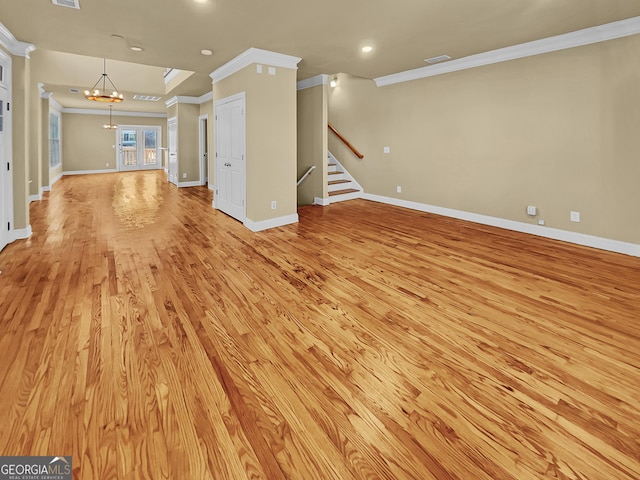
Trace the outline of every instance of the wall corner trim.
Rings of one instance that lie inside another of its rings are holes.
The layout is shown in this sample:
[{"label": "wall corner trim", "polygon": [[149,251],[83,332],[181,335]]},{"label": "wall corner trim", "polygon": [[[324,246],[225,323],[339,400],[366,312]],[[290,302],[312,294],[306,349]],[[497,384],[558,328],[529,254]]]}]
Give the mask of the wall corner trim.
[{"label": "wall corner trim", "polygon": [[252,47],[212,72],[210,76],[213,82],[219,81],[229,76],[254,63],[260,63],[272,66],[297,70],[297,64],[302,60],[301,58],[270,51],[260,49]]},{"label": "wall corner trim", "polygon": [[485,52],[428,66],[375,78],[376,85],[380,87],[443,74],[507,61],[606,41],[633,35],[640,33],[640,17],[633,17],[628,19],[601,25],[525,43]]},{"label": "wall corner trim", "polygon": [[298,214],[293,214],[261,221],[254,221],[247,218],[243,221],[244,226],[253,232],[257,232],[269,229],[296,223],[299,221]]}]

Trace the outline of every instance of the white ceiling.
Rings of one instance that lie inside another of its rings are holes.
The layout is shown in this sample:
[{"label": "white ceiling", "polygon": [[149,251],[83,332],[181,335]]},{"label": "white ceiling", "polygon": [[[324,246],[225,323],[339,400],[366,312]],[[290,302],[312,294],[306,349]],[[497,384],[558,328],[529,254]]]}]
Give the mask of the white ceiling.
[{"label": "white ceiling", "polygon": [[[630,0],[370,0],[326,0],[319,2],[304,0],[205,0],[203,4],[192,0],[80,0],[80,10],[56,6],[49,0],[3,0],[0,4],[0,21],[17,39],[34,45],[32,77],[54,93],[54,98],[65,107],[91,108],[81,96],[69,94],[69,88],[84,89],[94,84],[102,71],[102,58],[107,58],[108,75],[128,97],[121,108],[129,110],[166,112],[164,102],[133,102],[128,99],[133,93],[167,96],[180,95],[199,96],[211,90],[209,73],[251,47],[302,57],[297,78],[303,79],[319,74],[347,73],[366,78],[373,78],[425,66],[424,59],[444,54],[454,59],[640,15],[640,1]],[[189,79],[167,95],[162,77],[165,67],[195,72]],[[366,44],[374,46],[373,52],[364,55],[359,49]],[[213,56],[202,56],[201,49],[213,49]],[[133,52],[129,46],[143,46],[144,52]]]}]

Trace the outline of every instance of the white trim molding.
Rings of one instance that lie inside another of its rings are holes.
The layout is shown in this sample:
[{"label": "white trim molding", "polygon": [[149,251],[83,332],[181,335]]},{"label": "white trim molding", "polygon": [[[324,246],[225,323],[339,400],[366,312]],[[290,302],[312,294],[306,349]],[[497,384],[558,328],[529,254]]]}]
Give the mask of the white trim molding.
[{"label": "white trim molding", "polygon": [[178,182],[178,185],[176,185],[180,188],[188,187],[192,187],[201,186],[201,185],[200,181],[191,181],[187,182]]},{"label": "white trim molding", "polygon": [[174,105],[178,103],[189,104],[198,104],[203,103],[200,101],[200,97],[184,96],[175,96],[164,102],[167,108]]},{"label": "white trim molding", "polygon": [[567,49],[634,35],[640,33],[640,17],[634,17],[628,19],[588,28],[568,33],[477,54],[437,64],[379,77],[374,79],[375,83],[379,87],[477,67]]},{"label": "white trim molding", "polygon": [[298,91],[322,85],[327,85],[329,76],[325,74],[321,74],[304,80],[298,81],[296,86]]},{"label": "white trim molding", "polygon": [[[114,110],[112,113],[114,117],[117,116],[131,116],[135,117],[158,118],[167,118],[167,113],[151,112],[145,112],[123,111]],[[87,109],[73,108],[61,107],[61,112],[66,113],[86,115],[98,115],[103,116],[106,114],[104,110]]]},{"label": "white trim molding", "polygon": [[287,225],[291,224],[298,223],[299,219],[297,212],[296,214],[293,214],[261,221],[253,221],[247,218],[244,220],[243,225],[253,232],[257,232],[269,229]]},{"label": "white trim molding", "polygon": [[213,82],[217,82],[233,74],[254,63],[257,63],[296,70],[301,58],[256,48],[250,48],[214,71],[210,75]]},{"label": "white trim molding", "polygon": [[178,76],[178,75],[183,71],[179,69],[169,68],[164,75],[164,82],[166,86],[171,80],[172,80]]},{"label": "white trim molding", "polygon": [[314,197],[314,201],[313,204],[316,205],[322,206],[326,206],[330,205],[330,198]]},{"label": "white trim molding", "polygon": [[63,171],[61,175],[63,176],[72,175],[98,174],[109,173],[116,173],[119,171],[116,169],[106,169],[102,170],[90,170],[68,171]]},{"label": "white trim molding", "polygon": [[425,204],[372,194],[363,193],[361,198],[373,201],[424,212],[501,228],[567,242],[575,244],[632,256],[640,257],[640,245],[601,237],[542,226],[484,215]]},{"label": "white trim molding", "polygon": [[12,230],[13,241],[18,240],[26,239],[30,237],[32,234],[32,228],[30,224],[25,228],[21,229],[16,229]]},{"label": "white trim molding", "polygon": [[198,97],[188,96],[176,96],[172,97],[165,102],[167,108],[179,103],[190,104],[196,104],[200,105],[208,101],[212,101],[214,92],[210,91]]},{"label": "white trim molding", "polygon": [[24,57],[29,58],[29,54],[37,48],[34,45],[26,42],[18,41],[10,31],[0,22],[0,45],[7,49],[11,54]]}]

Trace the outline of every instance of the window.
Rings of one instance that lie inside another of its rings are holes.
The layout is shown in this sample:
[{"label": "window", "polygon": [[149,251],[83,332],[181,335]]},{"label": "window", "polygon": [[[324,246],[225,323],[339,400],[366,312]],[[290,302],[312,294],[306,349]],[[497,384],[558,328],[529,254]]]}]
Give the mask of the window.
[{"label": "window", "polygon": [[50,136],[49,134],[50,142],[49,154],[50,160],[50,167],[54,168],[60,165],[61,161],[60,156],[60,115],[52,111],[50,114]]}]

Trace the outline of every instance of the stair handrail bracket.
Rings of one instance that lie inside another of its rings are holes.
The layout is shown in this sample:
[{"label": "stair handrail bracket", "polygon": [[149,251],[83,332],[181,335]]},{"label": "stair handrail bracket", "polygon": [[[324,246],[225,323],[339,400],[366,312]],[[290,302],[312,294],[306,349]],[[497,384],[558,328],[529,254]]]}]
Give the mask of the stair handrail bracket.
[{"label": "stair handrail bracket", "polygon": [[347,146],[359,159],[363,159],[364,155],[359,152],[350,142],[331,125],[331,123],[328,123],[328,128]]}]

